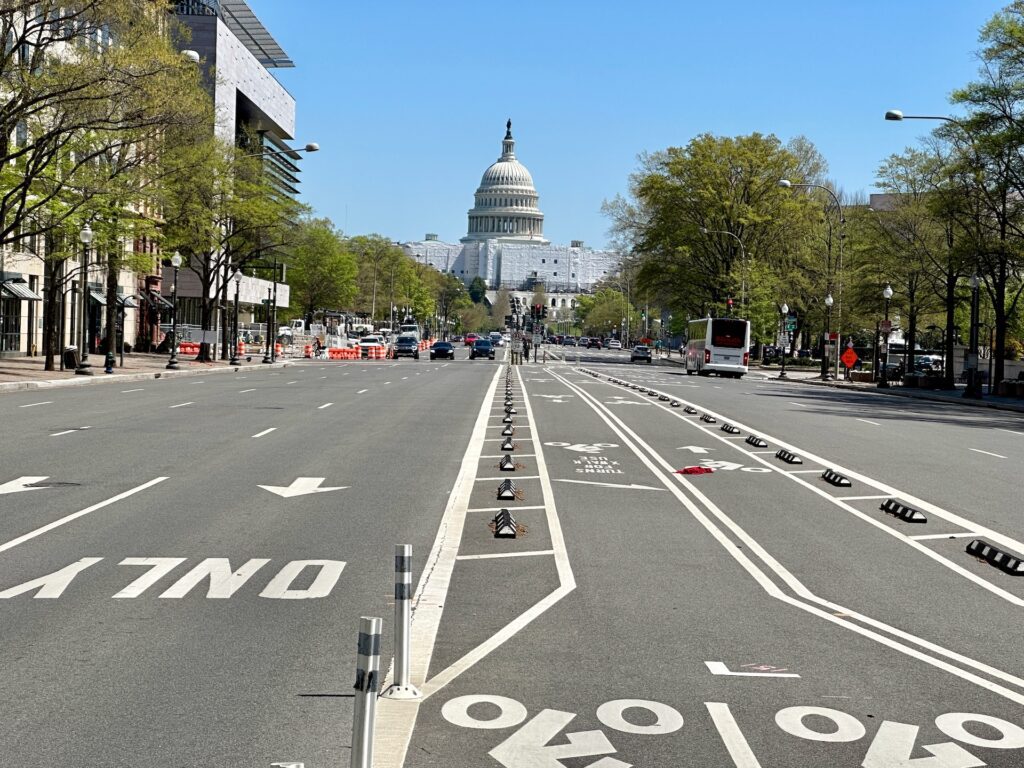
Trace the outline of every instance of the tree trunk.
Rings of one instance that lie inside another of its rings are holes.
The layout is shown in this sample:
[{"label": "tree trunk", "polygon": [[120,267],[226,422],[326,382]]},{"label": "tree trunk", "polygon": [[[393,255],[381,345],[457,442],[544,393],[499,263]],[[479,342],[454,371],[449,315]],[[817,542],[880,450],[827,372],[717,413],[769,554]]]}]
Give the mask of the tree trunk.
[{"label": "tree trunk", "polygon": [[[43,340],[44,370],[53,372],[56,368],[54,356],[61,353],[57,331],[59,326],[58,319],[62,307],[63,277],[63,270],[64,262],[47,259],[44,263],[45,297],[43,320]],[[53,246],[51,237],[47,236],[46,253],[50,254]]]},{"label": "tree trunk", "polygon": [[993,306],[995,319],[995,353],[993,380],[998,382],[1004,379],[1004,368],[1007,314],[1005,304],[1006,284],[1005,269],[1000,269],[1000,280],[994,286]]},{"label": "tree trunk", "polygon": [[108,252],[106,282],[106,305],[105,309],[106,341],[104,348],[106,359],[112,361],[116,360],[117,314],[117,294],[119,262],[112,254]]},{"label": "tree trunk", "polygon": [[943,389],[955,389],[955,330],[956,288],[959,274],[951,265],[947,268],[946,277],[946,294],[945,298],[946,314],[946,326],[943,372]]}]

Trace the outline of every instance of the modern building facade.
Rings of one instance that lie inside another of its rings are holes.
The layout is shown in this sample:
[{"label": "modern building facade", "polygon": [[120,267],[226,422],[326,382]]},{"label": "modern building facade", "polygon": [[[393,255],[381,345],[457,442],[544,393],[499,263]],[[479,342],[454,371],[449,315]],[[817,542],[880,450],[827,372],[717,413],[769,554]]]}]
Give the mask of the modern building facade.
[{"label": "modern building facade", "polygon": [[403,250],[416,260],[457,276],[468,286],[478,276],[486,282],[491,296],[501,288],[525,298],[531,298],[538,285],[543,285],[550,308],[574,307],[577,294],[592,292],[596,284],[616,273],[622,257],[618,252],[588,248],[579,240],[567,245],[554,245],[544,237],[544,216],[539,207],[539,198],[531,173],[515,156],[515,141],[508,121],[499,158],[486,169],[474,196],[474,207],[468,211],[467,234],[457,243],[446,243],[429,234],[421,241],[402,243]]}]

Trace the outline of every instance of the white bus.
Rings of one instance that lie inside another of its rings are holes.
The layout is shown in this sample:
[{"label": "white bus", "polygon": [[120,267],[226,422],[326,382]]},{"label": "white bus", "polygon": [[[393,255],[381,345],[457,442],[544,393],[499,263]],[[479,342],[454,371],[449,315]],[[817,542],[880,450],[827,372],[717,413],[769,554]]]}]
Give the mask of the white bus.
[{"label": "white bus", "polygon": [[740,378],[748,371],[750,340],[750,322],[744,319],[711,317],[689,321],[686,354],[686,374],[708,375],[713,372],[721,376]]}]

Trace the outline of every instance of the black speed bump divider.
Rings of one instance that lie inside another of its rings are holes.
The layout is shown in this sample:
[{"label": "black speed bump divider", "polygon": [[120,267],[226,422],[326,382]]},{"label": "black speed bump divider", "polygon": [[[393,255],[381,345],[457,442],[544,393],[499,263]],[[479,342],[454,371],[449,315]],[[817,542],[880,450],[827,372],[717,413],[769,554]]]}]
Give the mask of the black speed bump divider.
[{"label": "black speed bump divider", "polygon": [[507,437],[511,437],[514,433],[514,427],[510,425],[505,426],[500,435]]},{"label": "black speed bump divider", "polygon": [[1024,563],[1018,558],[980,539],[970,541],[966,548],[966,552],[971,555],[985,560],[991,565],[1010,575],[1017,576],[1024,576]]},{"label": "black speed bump divider", "polygon": [[658,393],[652,390],[650,390],[646,393],[650,396],[655,397],[659,397]]},{"label": "black speed bump divider", "polygon": [[851,487],[852,483],[848,478],[828,468],[821,476],[822,479],[834,486],[841,487]]},{"label": "black speed bump divider", "polygon": [[506,414],[502,421],[502,423],[507,424],[512,424],[513,420],[511,416],[507,414]]},{"label": "black speed bump divider", "polygon": [[927,518],[923,513],[916,509],[907,506],[891,498],[886,500],[880,505],[879,509],[900,519],[906,522],[913,523],[927,523]]},{"label": "black speed bump divider", "polygon": [[716,418],[711,416],[707,414],[703,414],[700,418],[701,421],[708,423],[717,423]]},{"label": "black speed bump divider", "polygon": [[509,436],[502,444],[500,448],[503,451],[514,451],[516,447],[512,440]]},{"label": "black speed bump divider", "polygon": [[503,455],[499,462],[498,468],[502,471],[515,471],[516,467],[516,463],[512,456],[508,455]]},{"label": "black speed bump divider", "polygon": [[507,405],[506,404],[505,409],[506,414],[512,415],[517,413],[517,412],[511,405]]},{"label": "black speed bump divider", "polygon": [[684,409],[685,412],[692,415],[697,413],[697,409],[696,409],[691,406],[686,406]]},{"label": "black speed bump divider", "polygon": [[680,407],[681,403],[678,401],[672,400],[670,404],[672,408],[673,407]]},{"label": "black speed bump divider", "polygon": [[741,430],[733,425],[726,423],[721,426],[720,430],[730,434],[740,434]]},{"label": "black speed bump divider", "polygon": [[659,401],[669,401],[669,397],[665,395],[659,395]]},{"label": "black speed bump divider", "polygon": [[780,459],[789,464],[802,464],[803,462],[802,458],[784,449],[780,449],[776,454],[776,458]]},{"label": "black speed bump divider", "polygon": [[505,480],[498,486],[497,493],[497,500],[513,500],[521,498],[521,494],[515,483],[511,480]]},{"label": "black speed bump divider", "polygon": [[746,443],[756,447],[767,447],[768,443],[762,439],[757,437],[753,435],[749,435],[745,441]]}]

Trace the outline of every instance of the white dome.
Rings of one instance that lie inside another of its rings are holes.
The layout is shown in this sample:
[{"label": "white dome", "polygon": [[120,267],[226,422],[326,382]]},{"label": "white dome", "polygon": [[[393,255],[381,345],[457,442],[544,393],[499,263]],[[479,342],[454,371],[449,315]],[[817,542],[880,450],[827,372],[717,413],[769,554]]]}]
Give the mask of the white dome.
[{"label": "white dome", "polygon": [[484,172],[478,192],[485,192],[489,188],[499,186],[503,187],[508,186],[526,187],[534,192],[534,183],[529,170],[516,159],[501,159],[494,163]]}]

